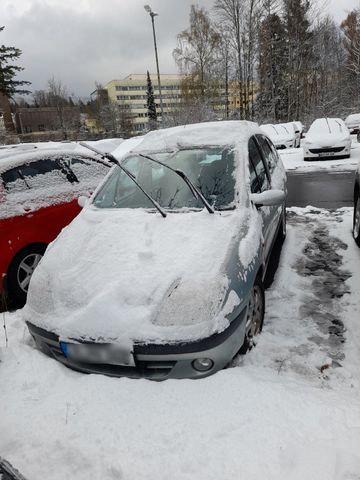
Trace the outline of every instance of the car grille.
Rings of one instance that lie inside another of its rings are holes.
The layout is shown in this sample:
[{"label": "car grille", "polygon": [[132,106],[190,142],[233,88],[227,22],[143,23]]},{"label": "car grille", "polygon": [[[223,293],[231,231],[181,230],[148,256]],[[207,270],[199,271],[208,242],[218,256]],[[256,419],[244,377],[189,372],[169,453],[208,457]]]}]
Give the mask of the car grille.
[{"label": "car grille", "polygon": [[135,354],[135,366],[127,366],[108,364],[100,364],[72,361],[64,355],[59,343],[59,337],[55,334],[46,331],[38,327],[28,323],[28,327],[33,338],[36,344],[41,351],[51,357],[52,357],[71,368],[86,373],[97,373],[115,377],[120,377],[125,376],[135,378],[139,378],[160,379],[167,377],[175,365],[177,361],[160,360],[150,360],[142,361],[136,360]]},{"label": "car grille", "polygon": [[309,149],[310,152],[314,154],[329,153],[338,153],[344,150],[345,147],[330,147],[328,148],[321,148]]}]

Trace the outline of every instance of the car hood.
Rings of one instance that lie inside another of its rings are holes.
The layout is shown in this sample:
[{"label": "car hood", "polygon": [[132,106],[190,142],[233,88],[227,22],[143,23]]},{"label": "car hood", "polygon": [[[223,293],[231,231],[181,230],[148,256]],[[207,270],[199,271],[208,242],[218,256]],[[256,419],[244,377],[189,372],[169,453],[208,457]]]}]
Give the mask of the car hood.
[{"label": "car hood", "polygon": [[224,317],[233,311],[240,300],[234,292],[229,296],[229,280],[226,274],[226,259],[241,234],[246,236],[246,220],[250,210],[226,212],[210,214],[206,210],[199,212],[171,213],[164,219],[160,215],[139,210],[100,210],[89,206],[66,228],[49,248],[32,277],[27,304],[23,311],[25,320],[58,334],[61,338],[94,339],[98,341],[147,341],[162,342],[203,338],[227,327],[229,321]]},{"label": "car hood", "polygon": [[350,136],[343,133],[331,132],[332,133],[322,132],[320,133],[312,133],[314,134],[308,133],[306,136],[305,143],[310,143],[317,146],[322,147],[326,147],[333,146],[340,143],[346,144],[344,143],[350,142]]}]

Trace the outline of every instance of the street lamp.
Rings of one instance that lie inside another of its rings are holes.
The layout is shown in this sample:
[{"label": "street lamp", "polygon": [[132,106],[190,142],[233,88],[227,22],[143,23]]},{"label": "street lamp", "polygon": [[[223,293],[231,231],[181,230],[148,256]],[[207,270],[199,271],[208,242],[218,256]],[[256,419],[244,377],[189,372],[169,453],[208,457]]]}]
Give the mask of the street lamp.
[{"label": "street lamp", "polygon": [[158,14],[152,11],[150,6],[148,5],[144,5],[144,8],[151,18],[152,24],[153,33],[154,45],[156,61],[157,72],[158,82],[159,96],[160,102],[160,106],[162,121],[163,119],[163,106],[162,97],[161,86],[159,68],[156,39],[154,21],[154,17],[159,15]]}]

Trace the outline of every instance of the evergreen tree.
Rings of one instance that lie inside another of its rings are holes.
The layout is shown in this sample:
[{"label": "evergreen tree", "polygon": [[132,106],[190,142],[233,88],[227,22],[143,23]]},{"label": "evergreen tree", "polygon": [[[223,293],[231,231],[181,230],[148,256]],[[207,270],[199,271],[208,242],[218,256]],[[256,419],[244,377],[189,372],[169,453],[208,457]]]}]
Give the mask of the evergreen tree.
[{"label": "evergreen tree", "polygon": [[[27,81],[15,80],[16,74],[24,69],[11,63],[15,61],[19,58],[22,53],[20,49],[13,47],[7,47],[1,44],[0,49],[0,93],[9,98],[13,97],[14,94],[18,93],[22,94],[26,94],[31,93],[27,90],[20,87],[31,84]],[[5,27],[0,27],[0,33],[4,28]]]},{"label": "evergreen tree", "polygon": [[157,128],[157,116],[155,100],[154,95],[153,88],[151,80],[149,73],[149,71],[147,71],[147,106],[148,112],[149,126],[150,130],[153,130]]}]

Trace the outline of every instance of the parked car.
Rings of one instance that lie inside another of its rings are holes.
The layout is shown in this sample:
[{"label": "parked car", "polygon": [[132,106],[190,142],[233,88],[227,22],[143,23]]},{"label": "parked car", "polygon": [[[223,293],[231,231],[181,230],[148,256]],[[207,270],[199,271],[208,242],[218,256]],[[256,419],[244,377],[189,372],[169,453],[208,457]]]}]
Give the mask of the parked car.
[{"label": "parked car", "polygon": [[[300,139],[304,138],[304,126],[301,121],[294,121],[295,129],[295,132],[298,136],[299,134]],[[300,147],[300,142],[299,145]]]},{"label": "parked car", "polygon": [[358,134],[360,131],[360,113],[356,113],[358,114],[352,114],[345,118],[345,124],[346,125],[350,132],[350,134]]},{"label": "parked car", "polygon": [[360,161],[356,171],[355,177],[354,192],[354,203],[353,224],[353,235],[356,243],[360,248]]},{"label": "parked car", "polygon": [[54,240],[59,233],[81,210],[76,199],[80,195],[90,195],[109,170],[109,166],[104,162],[100,163],[94,156],[79,154],[58,148],[38,151],[36,149],[26,152],[2,155],[0,159],[0,252],[0,293],[7,293],[10,300],[15,306],[22,306],[25,302],[31,276],[43,255],[48,244]]},{"label": "parked car", "polygon": [[350,158],[351,142],[350,133],[343,120],[335,118],[319,118],[313,122],[307,133],[303,144],[305,160],[331,158]]},{"label": "parked car", "polygon": [[270,256],[276,241],[284,239],[286,231],[286,174],[276,150],[271,142],[255,124],[238,121],[229,121],[182,126],[151,132],[112,171],[97,189],[80,214],[50,246],[33,276],[23,316],[39,349],[75,370],[119,376],[142,377],[154,379],[205,377],[226,366],[239,351],[244,352],[253,346],[256,336],[262,329],[265,305],[263,281]]},{"label": "parked car", "polygon": [[277,149],[295,148],[297,145],[296,136],[293,124],[275,124],[277,125],[269,124],[265,124],[260,126],[261,130],[268,135]]}]

